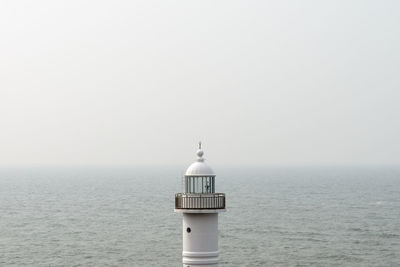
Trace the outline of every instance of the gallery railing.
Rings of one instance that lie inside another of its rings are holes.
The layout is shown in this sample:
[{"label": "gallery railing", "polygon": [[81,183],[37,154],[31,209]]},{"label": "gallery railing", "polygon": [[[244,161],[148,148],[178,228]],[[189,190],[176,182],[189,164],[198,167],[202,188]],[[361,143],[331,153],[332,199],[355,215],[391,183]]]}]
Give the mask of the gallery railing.
[{"label": "gallery railing", "polygon": [[175,209],[225,209],[225,194],[221,193],[206,194],[180,193],[175,194]]}]

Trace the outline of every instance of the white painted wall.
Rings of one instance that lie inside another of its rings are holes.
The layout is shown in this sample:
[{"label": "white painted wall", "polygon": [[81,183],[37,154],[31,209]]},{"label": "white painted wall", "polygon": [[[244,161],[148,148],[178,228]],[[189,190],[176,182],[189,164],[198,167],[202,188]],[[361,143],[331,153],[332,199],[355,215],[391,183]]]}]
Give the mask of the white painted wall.
[{"label": "white painted wall", "polygon": [[[218,213],[183,213],[183,267],[200,267],[211,266],[215,267],[218,266]],[[190,227],[190,233],[186,230]]]}]

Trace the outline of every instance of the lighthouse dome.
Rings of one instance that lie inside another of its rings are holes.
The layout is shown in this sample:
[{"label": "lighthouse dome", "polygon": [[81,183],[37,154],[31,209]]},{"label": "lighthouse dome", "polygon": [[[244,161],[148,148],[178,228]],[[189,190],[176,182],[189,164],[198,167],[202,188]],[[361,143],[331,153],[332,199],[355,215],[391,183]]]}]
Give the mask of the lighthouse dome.
[{"label": "lighthouse dome", "polygon": [[209,165],[204,162],[205,159],[202,157],[204,153],[203,150],[199,149],[196,153],[198,157],[197,161],[191,164],[186,171],[185,175],[188,176],[196,175],[196,176],[200,175],[209,176],[215,176],[215,174],[213,170]]}]

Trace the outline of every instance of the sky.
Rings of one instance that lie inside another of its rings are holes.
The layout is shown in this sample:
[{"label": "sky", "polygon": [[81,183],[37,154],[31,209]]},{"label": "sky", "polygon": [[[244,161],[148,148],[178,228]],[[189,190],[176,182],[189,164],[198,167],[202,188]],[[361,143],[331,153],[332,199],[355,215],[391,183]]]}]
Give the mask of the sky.
[{"label": "sky", "polygon": [[0,1],[0,166],[58,166],[105,165],[109,166],[170,165],[185,165],[194,160],[198,141],[202,141],[206,159],[211,164],[236,166],[263,165],[400,165],[400,1],[394,1],[159,1]]}]

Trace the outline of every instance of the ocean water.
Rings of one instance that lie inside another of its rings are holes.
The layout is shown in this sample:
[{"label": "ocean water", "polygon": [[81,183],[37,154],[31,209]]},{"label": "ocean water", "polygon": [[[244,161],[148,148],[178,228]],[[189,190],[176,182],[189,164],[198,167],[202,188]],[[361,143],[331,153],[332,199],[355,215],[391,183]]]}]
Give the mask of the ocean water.
[{"label": "ocean water", "polygon": [[[219,228],[220,266],[400,266],[400,168],[351,167],[289,168],[239,168],[217,168],[216,187],[218,192],[225,192],[227,196],[227,212],[219,215]],[[183,168],[167,167],[142,168],[116,168],[0,169],[0,266],[181,266],[181,215],[173,213],[174,193],[181,192],[181,175]]]}]

